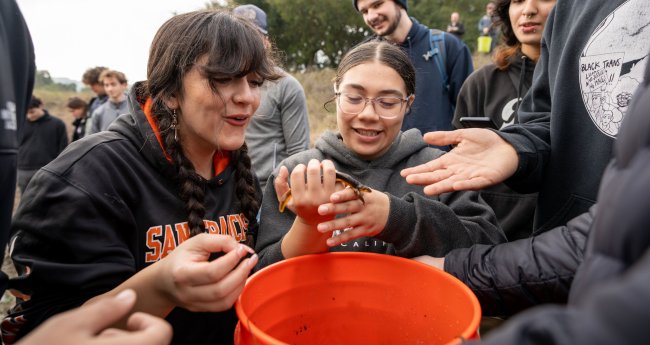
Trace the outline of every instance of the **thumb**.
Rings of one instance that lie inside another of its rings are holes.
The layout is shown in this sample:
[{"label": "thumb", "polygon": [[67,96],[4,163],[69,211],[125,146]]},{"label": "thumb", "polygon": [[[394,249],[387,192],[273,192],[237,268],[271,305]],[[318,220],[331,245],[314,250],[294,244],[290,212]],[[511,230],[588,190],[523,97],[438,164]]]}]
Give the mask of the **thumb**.
[{"label": "thumb", "polygon": [[290,189],[288,181],[289,174],[288,170],[285,166],[281,166],[279,170],[278,174],[274,181],[274,185],[276,193],[278,200],[281,200]]},{"label": "thumb", "polygon": [[89,333],[96,334],[111,326],[127,315],[132,308],[136,300],[136,292],[128,288],[114,296],[103,297],[96,300],[75,310],[69,311],[67,317],[77,321],[80,325],[80,329],[86,329]]}]

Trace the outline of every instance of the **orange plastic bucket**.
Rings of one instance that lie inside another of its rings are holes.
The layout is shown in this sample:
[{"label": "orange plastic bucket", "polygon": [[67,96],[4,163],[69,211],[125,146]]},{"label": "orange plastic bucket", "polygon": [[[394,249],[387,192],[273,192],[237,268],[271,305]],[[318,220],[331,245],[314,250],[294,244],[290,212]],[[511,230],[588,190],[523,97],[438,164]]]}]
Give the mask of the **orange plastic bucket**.
[{"label": "orange plastic bucket", "polygon": [[381,254],[345,252],[303,256],[286,260],[267,267],[249,278],[236,304],[236,311],[240,320],[235,331],[235,344],[400,344],[460,344],[463,339],[476,339],[481,315],[480,305],[471,290],[453,276],[424,264],[412,260]]}]

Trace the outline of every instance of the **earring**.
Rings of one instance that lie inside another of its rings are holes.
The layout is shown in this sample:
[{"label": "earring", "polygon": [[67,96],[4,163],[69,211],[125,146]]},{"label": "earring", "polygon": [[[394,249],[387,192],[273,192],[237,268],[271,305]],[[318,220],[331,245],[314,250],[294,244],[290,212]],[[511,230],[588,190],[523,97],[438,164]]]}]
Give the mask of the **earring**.
[{"label": "earring", "polygon": [[174,131],[174,140],[177,141],[178,141],[177,132],[177,126],[178,122],[177,118],[176,109],[173,109],[172,118],[172,122],[171,127]]}]

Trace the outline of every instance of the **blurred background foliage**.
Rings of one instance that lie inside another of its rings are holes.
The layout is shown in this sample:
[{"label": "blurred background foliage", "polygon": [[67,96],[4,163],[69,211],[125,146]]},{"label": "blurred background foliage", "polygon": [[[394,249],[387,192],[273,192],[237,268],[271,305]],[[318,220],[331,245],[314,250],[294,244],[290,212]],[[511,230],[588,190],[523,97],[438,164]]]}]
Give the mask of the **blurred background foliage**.
[{"label": "blurred background foliage", "polygon": [[[328,113],[322,105],[333,96],[332,81],[335,74],[334,70],[344,53],[350,48],[372,34],[363,22],[361,15],[355,11],[350,0],[251,0],[247,1],[221,0],[206,2],[205,7],[230,9],[240,4],[254,4],[263,9],[268,15],[269,36],[281,54],[284,67],[296,77],[303,86],[307,99],[312,143],[324,130],[332,130],[336,128],[336,114]],[[466,29],[464,41],[474,53],[478,35],[477,23],[483,14],[487,0],[409,0],[409,14],[428,27],[445,30],[449,21],[450,14],[455,11],[459,12]],[[47,71],[37,71],[34,94],[43,99],[46,107],[56,116],[63,118],[71,132],[72,118],[64,106],[70,96],[75,96],[89,99],[93,95],[88,88],[81,88],[78,82],[76,86],[69,81],[53,80]],[[473,53],[473,57],[475,69],[490,62],[490,56],[483,54]]]},{"label": "blurred background foliage", "polygon": [[[336,67],[342,56],[348,49],[372,34],[364,23],[360,14],[354,10],[351,0],[261,0],[239,1],[227,0],[229,1],[212,1],[205,7],[216,8],[231,8],[241,4],[255,4],[267,13],[268,18],[269,36],[276,46],[284,55],[285,66],[291,70],[299,70],[329,67]],[[421,23],[433,28],[446,30],[452,12],[459,12],[466,31],[463,40],[473,52],[476,47],[476,42],[479,34],[477,24],[482,15],[484,15],[486,0],[410,0],[408,13]]]}]

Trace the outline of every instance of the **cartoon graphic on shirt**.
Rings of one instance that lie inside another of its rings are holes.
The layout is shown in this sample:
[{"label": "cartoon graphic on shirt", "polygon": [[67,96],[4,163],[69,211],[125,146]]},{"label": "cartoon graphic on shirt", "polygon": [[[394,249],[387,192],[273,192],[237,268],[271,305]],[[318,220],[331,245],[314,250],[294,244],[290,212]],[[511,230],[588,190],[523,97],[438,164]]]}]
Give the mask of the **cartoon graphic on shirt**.
[{"label": "cartoon graphic on shirt", "polygon": [[640,43],[650,40],[650,3],[646,0],[630,0],[625,2],[604,19],[592,34],[580,57],[580,82],[583,101],[592,120],[599,130],[610,137],[616,137],[628,107],[632,95],[638,86],[643,80],[644,72],[648,59],[647,45]]}]

